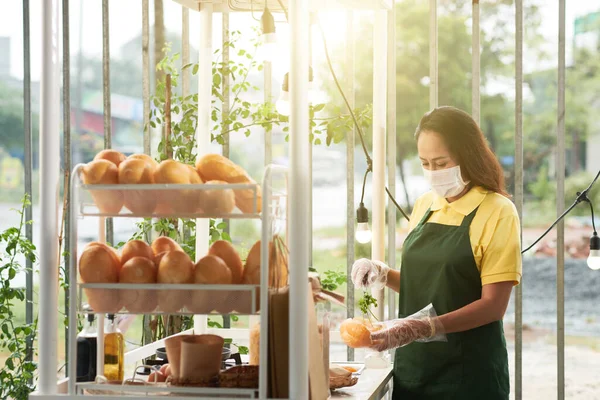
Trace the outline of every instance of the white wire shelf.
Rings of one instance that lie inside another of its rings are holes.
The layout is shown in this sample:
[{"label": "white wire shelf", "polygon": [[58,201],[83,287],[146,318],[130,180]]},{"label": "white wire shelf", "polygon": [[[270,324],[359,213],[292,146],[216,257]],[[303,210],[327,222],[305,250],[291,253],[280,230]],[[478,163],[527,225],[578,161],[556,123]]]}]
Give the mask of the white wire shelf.
[{"label": "white wire shelf", "polygon": [[[260,188],[258,184],[105,184],[89,185],[78,183],[76,185],[79,216],[114,217],[155,218],[201,218],[258,219],[261,215],[261,199]],[[237,205],[239,197],[243,198],[245,213],[238,206],[222,204],[228,197],[231,202],[233,193]],[[233,211],[228,211],[233,206]]]},{"label": "white wire shelf", "polygon": [[258,389],[229,388],[217,387],[184,387],[165,384],[149,385],[126,385],[95,383],[77,383],[76,386],[79,392],[85,391],[86,397],[104,396],[109,395],[113,396],[118,395],[126,396],[131,395],[144,395],[152,397],[161,397],[172,398],[173,395],[195,395],[192,397],[215,398],[219,398],[223,397],[232,398],[256,398]]},{"label": "white wire shelf", "polygon": [[87,303],[92,309],[91,313],[128,314],[156,314],[189,315],[228,314],[249,315],[256,314],[259,309],[259,285],[214,285],[192,284],[138,284],[116,283],[106,284],[89,283],[78,285],[80,290],[79,294],[78,313],[90,313],[89,309],[83,305]]}]

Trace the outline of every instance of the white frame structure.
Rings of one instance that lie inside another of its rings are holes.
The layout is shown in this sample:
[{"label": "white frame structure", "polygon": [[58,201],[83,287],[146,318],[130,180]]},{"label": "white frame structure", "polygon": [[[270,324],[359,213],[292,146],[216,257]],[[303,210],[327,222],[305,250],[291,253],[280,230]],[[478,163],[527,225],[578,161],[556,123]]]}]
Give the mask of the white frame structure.
[{"label": "white frame structure", "polygon": [[[291,348],[292,387],[301,399],[306,394],[307,386],[306,362],[307,344],[305,339],[306,313],[305,294],[306,270],[311,233],[302,222],[309,218],[308,176],[305,170],[309,163],[307,112],[307,74],[309,54],[308,45],[308,10],[325,9],[376,10],[378,24],[375,28],[375,52],[380,55],[387,49],[388,57],[374,57],[374,66],[377,70],[373,101],[375,137],[374,144],[373,198],[378,210],[385,201],[384,191],[386,155],[388,164],[388,180],[393,193],[395,165],[395,56],[393,39],[395,32],[393,0],[283,0],[283,4],[288,7],[294,45],[290,49],[290,85],[292,89],[291,138],[290,191],[294,200],[290,205],[290,240],[294,242],[290,253],[292,304],[291,330],[298,341]],[[40,119],[40,183],[41,213],[40,278],[45,284],[40,286],[39,349],[39,391],[34,397],[56,398],[57,330],[58,256],[57,249],[58,226],[59,144],[60,113],[59,50],[59,0],[42,0],[42,39],[41,110]],[[201,127],[207,127],[210,120],[210,61],[212,16],[216,12],[230,12],[229,2],[242,4],[243,0],[174,0],[190,10],[199,11],[201,54],[199,89],[199,109],[207,111],[200,114],[197,135],[200,153],[207,148],[210,139]],[[515,35],[516,62],[515,83],[515,202],[521,216],[523,205],[523,0],[516,0]],[[558,183],[558,200],[564,197],[565,106],[565,0],[559,0],[559,19],[558,112],[557,121],[558,155],[556,159]],[[558,400],[564,400],[564,257],[559,255],[557,276],[558,358]],[[438,79],[437,0],[430,0],[430,109],[438,106]],[[517,400],[522,398],[522,289],[519,285],[516,290],[515,389]],[[479,0],[473,0],[473,114],[479,117]],[[148,0],[142,0],[144,118],[147,122],[150,77],[148,50],[149,25]],[[30,122],[29,2],[24,0],[25,120]],[[373,256],[380,259],[384,258],[385,214],[380,210],[374,213]],[[394,262],[393,240],[395,236],[395,210],[388,210],[388,262]],[[198,254],[206,249],[208,228],[200,223],[202,233],[198,235]],[[564,224],[558,226],[558,254],[564,249]],[[270,9],[278,11],[279,1],[268,0]],[[68,18],[63,20],[63,35],[68,35]],[[557,204],[557,212],[561,214],[565,206],[561,200]],[[105,98],[106,116],[110,111],[110,100]],[[145,136],[144,151],[149,152],[150,143]],[[26,141],[32,137],[29,126],[25,131]],[[389,303],[388,308],[390,315],[394,312],[395,304]],[[103,62],[109,63],[107,50]],[[110,90],[104,90],[105,97],[109,96]],[[25,169],[31,174],[29,162]],[[204,320],[198,319],[198,329]],[[386,153],[386,128],[388,145]],[[31,194],[30,184],[26,190]]]}]

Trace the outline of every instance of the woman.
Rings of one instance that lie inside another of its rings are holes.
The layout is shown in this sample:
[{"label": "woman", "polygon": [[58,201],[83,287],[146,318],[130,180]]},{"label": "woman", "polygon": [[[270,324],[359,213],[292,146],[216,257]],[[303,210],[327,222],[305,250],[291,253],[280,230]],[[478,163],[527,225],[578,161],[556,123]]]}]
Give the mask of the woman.
[{"label": "woman", "polygon": [[[508,399],[510,390],[507,353],[502,321],[514,285],[518,284],[521,278],[520,227],[517,211],[505,192],[503,171],[477,124],[467,113],[452,107],[438,107],[422,118],[415,134],[424,174],[432,189],[416,201],[410,222],[410,230],[403,247],[401,270],[391,269],[380,261],[359,260],[353,265],[352,278],[355,287],[386,286],[399,292],[399,320],[389,321],[386,329],[372,334],[373,348],[379,351],[395,348],[393,399],[476,399],[481,400]],[[421,317],[412,315],[432,304],[437,315]]]}]

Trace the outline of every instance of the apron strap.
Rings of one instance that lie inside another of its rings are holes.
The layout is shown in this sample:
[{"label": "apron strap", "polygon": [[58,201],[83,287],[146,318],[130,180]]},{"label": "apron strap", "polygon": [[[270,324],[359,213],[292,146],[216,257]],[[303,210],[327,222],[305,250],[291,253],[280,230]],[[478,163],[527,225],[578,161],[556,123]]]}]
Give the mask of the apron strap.
[{"label": "apron strap", "polygon": [[478,208],[478,207],[474,210],[468,215],[464,217],[462,222],[461,225],[463,227],[469,227],[471,224],[477,212]]},{"label": "apron strap", "polygon": [[418,226],[424,225],[430,217],[432,214],[431,208],[428,208],[427,210],[420,221],[417,225]]}]

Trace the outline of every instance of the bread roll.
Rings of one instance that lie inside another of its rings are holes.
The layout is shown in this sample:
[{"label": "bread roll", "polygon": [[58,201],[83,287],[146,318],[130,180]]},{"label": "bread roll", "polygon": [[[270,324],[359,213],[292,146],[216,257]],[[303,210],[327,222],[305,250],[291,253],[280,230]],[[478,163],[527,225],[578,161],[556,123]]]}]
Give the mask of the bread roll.
[{"label": "bread roll", "polygon": [[[194,267],[194,284],[232,284],[232,275],[231,271],[222,259],[214,255],[207,255],[198,261]],[[187,303],[187,307],[190,311],[203,314],[208,313],[215,309],[224,310],[219,312],[230,312],[231,308],[225,303],[229,293],[225,291],[199,290],[193,292],[189,302]]]},{"label": "bread roll", "polygon": [[[288,269],[284,257],[277,257],[272,242],[269,242],[269,287],[281,288],[288,284]],[[243,279],[244,283],[258,285],[260,284],[261,260],[261,242],[259,239],[253,246],[248,254],[244,268],[244,275]]]},{"label": "bread roll", "polygon": [[156,168],[158,166],[158,162],[153,158],[146,154],[141,153],[137,154],[132,154],[126,158],[129,159],[139,159],[143,160],[152,165],[153,168]]},{"label": "bread roll", "polygon": [[110,149],[106,149],[101,151],[94,157],[94,160],[106,160],[111,162],[117,166],[118,168],[120,164],[122,162],[126,159],[126,156],[122,153],[115,150]]},{"label": "bread roll", "polygon": [[[87,185],[106,184],[118,184],[118,167],[113,163],[104,159],[100,159],[91,162],[85,165],[82,170],[82,182]],[[123,206],[124,200],[122,192],[117,190],[90,190],[91,195],[100,212],[104,214],[118,214]]]},{"label": "bread roll", "polygon": [[[157,279],[157,268],[152,260],[144,257],[135,256],[131,258],[123,264],[119,274],[119,282],[124,283],[145,284],[156,283]],[[155,291],[143,289],[141,290],[121,290],[121,300],[127,310],[132,313],[148,313],[153,311],[157,305],[157,297]]]},{"label": "bread roll", "polygon": [[372,345],[371,336],[371,332],[377,331],[383,328],[383,325],[378,323],[373,324],[368,320],[357,318],[344,320],[340,327],[340,334],[342,339],[348,346],[353,348],[368,347]]},{"label": "bread roll", "polygon": [[208,254],[211,255],[216,256],[223,260],[227,266],[231,271],[232,280],[231,283],[238,284],[242,282],[243,270],[243,265],[240,256],[230,242],[222,240],[218,240],[213,243],[209,250]]},{"label": "bread roll", "polygon": [[[233,189],[209,189],[202,191],[203,197],[201,201],[200,206],[204,213],[210,215],[222,215],[231,213],[235,207],[235,197]],[[223,185],[228,183],[223,181],[214,180],[206,182],[206,184],[219,185]]]},{"label": "bread roll", "polygon": [[[140,158],[128,158],[119,165],[118,174],[118,179],[120,184],[150,184],[154,183],[154,165],[148,161]],[[131,211],[136,214],[151,215],[155,209],[158,201],[157,197],[158,191],[138,190],[124,190],[124,205]]]},{"label": "bread roll", "polygon": [[[286,259],[280,255],[276,254],[272,242],[269,242],[269,280],[268,285],[272,288],[280,288],[288,285],[288,271]],[[261,285],[261,241],[259,240],[253,246],[247,256],[244,268],[242,283],[249,285]],[[251,312],[251,297],[249,293],[244,292],[235,302],[234,309],[240,313],[247,313]],[[260,310],[260,287],[255,290],[256,295],[255,297],[256,311]]]},{"label": "bread roll", "polygon": [[[217,154],[208,154],[196,160],[196,168],[203,181],[220,180],[228,183],[253,184],[257,183],[246,173],[246,171],[227,158]],[[256,211],[254,205],[254,190],[250,189],[240,189],[234,191],[235,195],[236,205],[242,212],[247,213],[261,212],[262,200],[260,186],[257,185],[256,198]]]},{"label": "bread roll", "polygon": [[153,251],[155,256],[161,253],[168,251],[184,251],[179,244],[169,237],[165,236],[161,236],[152,241],[151,247]]},{"label": "bread roll", "polygon": [[340,330],[340,334],[342,339],[349,347],[354,348],[368,347],[372,344],[370,334],[371,334],[364,323],[360,321],[353,319],[348,319],[341,323]]},{"label": "bread roll", "polygon": [[[97,243],[86,247],[83,251],[79,260],[79,270],[82,283],[114,283],[118,282],[118,276],[120,267],[113,251],[108,246]],[[89,304],[95,312],[110,313],[114,313],[119,311],[121,307],[120,298],[118,290],[102,289],[84,289]]]},{"label": "bread roll", "polygon": [[[192,283],[193,277],[194,265],[188,255],[182,251],[168,251],[161,259],[158,267],[157,282],[164,284],[187,284]],[[190,295],[184,291],[160,290],[158,294],[158,298],[159,308],[163,311],[169,313],[176,312],[183,308],[186,299]]]},{"label": "bread roll", "polygon": [[[154,175],[154,179],[155,183],[164,184],[182,184],[201,183],[199,175],[192,174],[190,170],[191,166],[169,159],[161,162],[155,170]],[[186,190],[178,190],[176,191],[162,192],[159,200],[160,203],[168,204],[176,213],[195,213],[199,206],[198,191]]]},{"label": "bread roll", "polygon": [[107,244],[95,241],[88,243],[86,247],[87,248],[94,246],[99,246],[105,249],[111,253],[115,262],[118,266],[119,270],[120,269],[122,264],[120,256],[116,249],[107,245]]},{"label": "bread roll", "polygon": [[145,242],[141,240],[129,240],[124,246],[121,252],[121,262],[123,266],[126,262],[135,257],[143,257],[148,259],[152,261],[154,260],[154,253],[152,248]]}]

